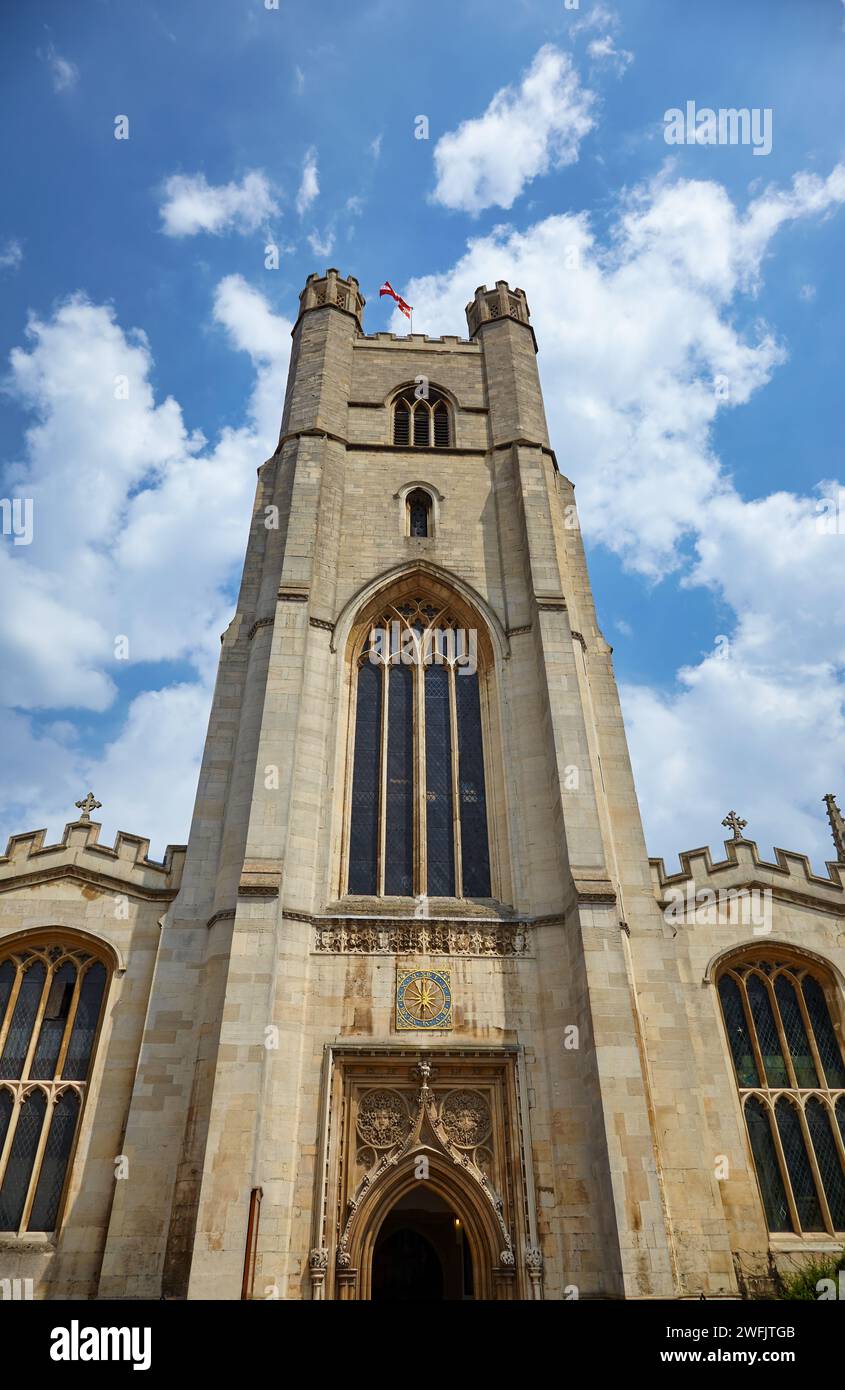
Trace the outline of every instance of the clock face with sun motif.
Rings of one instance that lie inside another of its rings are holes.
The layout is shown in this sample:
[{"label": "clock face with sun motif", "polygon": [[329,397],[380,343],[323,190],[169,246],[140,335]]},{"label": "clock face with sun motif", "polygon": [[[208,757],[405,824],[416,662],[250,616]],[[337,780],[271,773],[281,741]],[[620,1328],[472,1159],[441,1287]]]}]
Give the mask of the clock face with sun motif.
[{"label": "clock face with sun motif", "polygon": [[451,973],[447,970],[417,970],[412,972],[401,974],[397,972],[396,1010],[396,1030],[439,1029],[452,1029],[452,1017]]}]

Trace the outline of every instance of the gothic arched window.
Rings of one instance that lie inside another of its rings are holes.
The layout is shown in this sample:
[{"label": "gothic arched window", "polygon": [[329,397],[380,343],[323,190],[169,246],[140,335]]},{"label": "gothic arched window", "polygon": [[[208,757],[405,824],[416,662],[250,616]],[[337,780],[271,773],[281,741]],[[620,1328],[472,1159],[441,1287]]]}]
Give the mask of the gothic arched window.
[{"label": "gothic arched window", "polygon": [[747,953],[723,966],[718,979],[718,993],[769,1230],[799,1234],[845,1232],[845,1060],[834,1020],[837,1014],[834,986],[829,976],[801,957],[769,952]]},{"label": "gothic arched window", "polygon": [[354,895],[397,896],[491,897],[491,884],[482,721],[482,649],[477,628],[468,627],[451,608],[420,594],[385,605],[367,626],[355,650],[355,718],[346,892]]},{"label": "gothic arched window", "polygon": [[77,1135],[109,977],[109,966],[90,950],[60,936],[0,946],[0,1232],[47,1232],[55,1230]]},{"label": "gothic arched window", "polygon": [[393,445],[401,447],[426,447],[449,448],[451,443],[451,428],[449,404],[443,394],[431,388],[425,396],[418,397],[415,388],[409,388],[394,399],[393,407]]},{"label": "gothic arched window", "polygon": [[405,501],[406,512],[407,532],[408,536],[422,538],[431,536],[433,532],[432,523],[432,501],[431,496],[425,489],[415,488],[407,494]]}]

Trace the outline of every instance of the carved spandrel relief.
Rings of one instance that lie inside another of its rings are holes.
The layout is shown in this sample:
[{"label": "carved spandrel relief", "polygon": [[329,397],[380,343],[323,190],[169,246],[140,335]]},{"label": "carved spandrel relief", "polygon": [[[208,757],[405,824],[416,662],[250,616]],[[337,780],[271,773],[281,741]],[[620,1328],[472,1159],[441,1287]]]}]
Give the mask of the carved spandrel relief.
[{"label": "carved spandrel relief", "polygon": [[490,1134],[492,1121],[489,1105],[483,1095],[478,1092],[463,1089],[451,1092],[444,1097],[440,1105],[440,1121],[451,1142],[461,1149],[473,1149],[482,1144]]},{"label": "carved spandrel relief", "polygon": [[391,1090],[371,1090],[364,1095],[359,1104],[357,1122],[358,1134],[367,1146],[375,1150],[388,1149],[403,1141],[407,1137],[411,1123],[406,1103],[399,1092]]}]

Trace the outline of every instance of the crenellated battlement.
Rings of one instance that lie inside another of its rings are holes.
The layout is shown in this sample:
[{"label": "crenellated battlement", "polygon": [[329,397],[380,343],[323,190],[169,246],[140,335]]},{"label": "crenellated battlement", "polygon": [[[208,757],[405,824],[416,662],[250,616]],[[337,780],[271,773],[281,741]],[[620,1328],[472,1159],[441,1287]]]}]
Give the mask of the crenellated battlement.
[{"label": "crenellated battlement", "polygon": [[313,273],[308,276],[305,287],[300,295],[300,313],[297,324],[305,311],[330,306],[354,315],[361,330],[363,311],[366,301],[360,293],[359,284],[356,278],[351,276],[346,279],[340,276],[336,268],[329,268],[323,277]]},{"label": "crenellated battlement", "polygon": [[139,896],[169,900],[175,897],[180,884],[186,851],[186,846],[167,845],[163,862],[148,858],[150,840],[118,830],[113,846],[98,843],[102,824],[85,819],[66,823],[61,842],[45,844],[46,830],[42,829],[10,836],[5,854],[0,857],[0,894],[28,884],[62,878],[77,878],[94,886],[109,887],[117,884]]},{"label": "crenellated battlement", "polygon": [[845,863],[826,860],[827,877],[815,873],[808,857],[804,854],[774,847],[774,863],[762,857],[755,841],[740,836],[724,841],[725,858],[714,860],[709,845],[678,854],[682,870],[668,874],[663,858],[649,858],[655,895],[660,899],[665,897],[667,889],[676,891],[679,886],[690,883],[697,887],[712,886],[717,879],[718,887],[728,888],[752,885],[771,889],[775,895],[809,897],[818,905],[823,905],[841,911],[845,910]]},{"label": "crenellated battlement", "polygon": [[485,285],[476,288],[474,300],[466,305],[466,314],[471,337],[475,337],[478,330],[483,324],[492,320],[511,319],[530,327],[530,313],[525,292],[519,288],[512,291],[506,281],[497,281],[494,289],[489,291]]},{"label": "crenellated battlement", "polygon": [[362,334],[356,340],[355,345],[356,349],[372,345],[387,344],[396,345],[407,350],[415,350],[422,346],[428,348],[443,349],[453,352],[458,348],[476,353],[480,351],[480,345],[472,339],[452,335],[432,336],[425,334],[414,333],[403,335],[385,331],[370,334]]}]

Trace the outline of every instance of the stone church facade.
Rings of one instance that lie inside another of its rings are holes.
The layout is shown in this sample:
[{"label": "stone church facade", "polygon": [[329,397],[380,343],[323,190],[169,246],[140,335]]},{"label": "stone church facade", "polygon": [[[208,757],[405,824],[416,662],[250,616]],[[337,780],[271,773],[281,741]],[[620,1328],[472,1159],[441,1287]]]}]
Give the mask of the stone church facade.
[{"label": "stone church facade", "polygon": [[765,861],[733,812],[723,859],[696,849],[673,875],[646,852],[609,648],[597,624],[571,482],[549,442],[526,295],[500,282],[467,305],[469,338],[364,334],[358,282],[332,271],[308,279],[296,325],[279,448],[261,468],[237,611],[224,637],[189,843],[151,861],[146,840],[120,832],[113,847],[100,845],[91,796],[54,846],[39,831],[12,837],[0,871],[0,1279],[31,1280],[35,1298],[510,1299],[736,1297],[766,1284],[785,1263],[845,1244],[845,824],[828,797],[836,854],[822,877],[796,852]]}]

